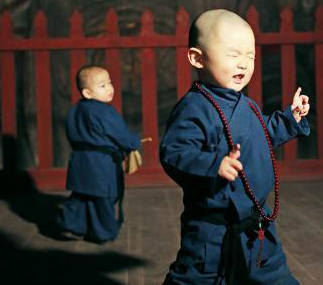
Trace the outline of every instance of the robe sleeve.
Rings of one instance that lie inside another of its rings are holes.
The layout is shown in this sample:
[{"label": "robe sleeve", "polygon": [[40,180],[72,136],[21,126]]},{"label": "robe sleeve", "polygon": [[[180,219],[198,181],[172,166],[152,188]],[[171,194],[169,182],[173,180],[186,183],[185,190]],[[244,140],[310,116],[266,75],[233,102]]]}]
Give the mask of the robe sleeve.
[{"label": "robe sleeve", "polygon": [[290,140],[300,135],[308,136],[310,133],[310,128],[307,120],[304,116],[298,124],[293,115],[291,110],[291,106],[289,106],[283,111],[279,110],[275,111],[269,116],[263,116],[265,122],[267,126],[268,131],[272,141],[273,147],[276,148]]},{"label": "robe sleeve", "polygon": [[[219,157],[219,153],[217,145],[214,144],[207,146],[207,130],[210,130],[207,124],[213,124],[213,129],[215,128],[214,124],[207,115],[207,111],[205,106],[198,105],[191,101],[191,102],[184,103],[173,111],[169,120],[167,129],[161,142],[160,147],[160,157],[161,163],[165,168],[169,167],[178,171],[199,176],[209,177],[213,178],[217,176],[218,170],[223,157]],[[213,121],[214,119],[214,112],[213,114]]]},{"label": "robe sleeve", "polygon": [[139,149],[141,143],[139,137],[135,133],[131,132],[128,126],[123,119],[119,113],[111,106],[106,106],[110,110],[101,114],[91,114],[91,121],[94,127],[97,131],[102,133],[110,140],[122,150],[129,153],[132,149],[133,150]]}]

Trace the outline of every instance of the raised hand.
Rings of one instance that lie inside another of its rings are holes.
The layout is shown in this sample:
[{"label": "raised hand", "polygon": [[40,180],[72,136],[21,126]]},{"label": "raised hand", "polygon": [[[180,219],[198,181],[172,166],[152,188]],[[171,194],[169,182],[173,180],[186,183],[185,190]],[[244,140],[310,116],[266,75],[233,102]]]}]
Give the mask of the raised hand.
[{"label": "raised hand", "polygon": [[222,160],[219,169],[218,174],[222,177],[230,181],[234,181],[238,176],[238,172],[242,170],[244,168],[243,167],[241,163],[238,159],[241,155],[240,150],[240,144],[237,144],[236,148],[229,153],[229,155],[225,156]]},{"label": "raised hand", "polygon": [[299,86],[296,92],[295,92],[291,108],[293,115],[296,121],[299,123],[302,117],[307,115],[309,111],[310,107],[309,102],[309,97],[305,95],[302,95],[301,92],[302,89]]}]

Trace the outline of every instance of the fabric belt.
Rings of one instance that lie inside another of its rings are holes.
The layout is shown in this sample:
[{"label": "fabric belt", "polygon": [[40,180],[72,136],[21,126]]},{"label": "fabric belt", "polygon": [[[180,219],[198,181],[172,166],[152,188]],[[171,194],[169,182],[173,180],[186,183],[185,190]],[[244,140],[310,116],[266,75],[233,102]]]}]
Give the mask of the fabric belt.
[{"label": "fabric belt", "polygon": [[258,230],[259,213],[256,211],[249,217],[237,222],[233,210],[228,209],[218,210],[211,212],[205,212],[201,211],[195,212],[194,217],[185,213],[183,215],[183,219],[195,220],[208,222],[217,225],[223,225],[227,227],[227,229],[223,239],[222,250],[222,256],[219,268],[220,272],[224,270],[226,285],[251,285],[249,274],[241,239],[241,233],[252,230]]},{"label": "fabric belt", "polygon": [[121,162],[123,159],[123,155],[119,152],[111,149],[110,147],[106,146],[96,146],[84,143],[73,143],[72,145],[72,149],[75,151],[94,151],[99,152],[112,156],[115,161],[117,162]]}]

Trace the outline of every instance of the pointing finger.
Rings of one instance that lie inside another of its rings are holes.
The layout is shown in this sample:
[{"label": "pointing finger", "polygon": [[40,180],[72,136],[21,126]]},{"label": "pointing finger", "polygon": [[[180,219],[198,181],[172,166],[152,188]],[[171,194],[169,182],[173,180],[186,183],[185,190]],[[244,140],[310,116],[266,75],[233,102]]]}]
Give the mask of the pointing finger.
[{"label": "pointing finger", "polygon": [[295,93],[293,99],[293,105],[296,105],[301,104],[300,99],[301,89],[302,91],[301,87],[298,87],[298,88]]},{"label": "pointing finger", "polygon": [[298,87],[297,91],[295,93],[294,97],[299,97],[301,93],[302,89],[301,87]]}]

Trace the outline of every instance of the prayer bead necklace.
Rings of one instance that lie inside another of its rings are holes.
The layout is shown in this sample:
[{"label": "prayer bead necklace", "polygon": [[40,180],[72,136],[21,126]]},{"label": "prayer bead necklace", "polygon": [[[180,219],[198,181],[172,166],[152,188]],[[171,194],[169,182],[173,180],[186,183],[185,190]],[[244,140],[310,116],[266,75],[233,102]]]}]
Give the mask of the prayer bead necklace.
[{"label": "prayer bead necklace", "polygon": [[[252,190],[245,174],[244,169],[238,172],[240,177],[246,193],[251,200],[257,208],[262,219],[268,221],[273,221],[277,218],[279,210],[279,191],[278,174],[273,150],[270,137],[267,128],[263,119],[256,107],[252,103],[248,101],[248,105],[253,111],[259,120],[263,128],[268,145],[272,162],[275,182],[274,187],[274,208],[273,212],[271,216],[265,214],[261,206],[257,200],[255,195]],[[205,97],[210,101],[217,111],[223,124],[224,128],[225,135],[229,146],[230,152],[236,149],[233,141],[232,136],[230,129],[223,112],[218,103],[214,99],[211,94],[204,89],[198,82],[195,82],[195,85],[204,97]],[[260,227],[261,230],[261,224]]]}]

